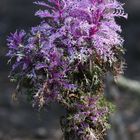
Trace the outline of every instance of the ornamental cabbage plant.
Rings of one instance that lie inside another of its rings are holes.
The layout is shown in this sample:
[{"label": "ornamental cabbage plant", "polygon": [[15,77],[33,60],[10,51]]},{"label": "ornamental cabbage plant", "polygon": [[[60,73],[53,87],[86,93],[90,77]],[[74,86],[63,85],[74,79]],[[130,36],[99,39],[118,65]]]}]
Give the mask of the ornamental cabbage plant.
[{"label": "ornamental cabbage plant", "polygon": [[25,93],[35,107],[42,108],[51,103],[56,102],[63,106],[67,112],[61,119],[61,126],[66,140],[74,139],[83,140],[95,140],[104,139],[104,136],[108,127],[108,116],[111,112],[110,108],[103,95],[104,91],[105,77],[108,72],[113,74],[114,78],[123,72],[123,66],[124,62],[122,57],[124,52],[123,45],[124,39],[120,36],[121,28],[116,22],[114,18],[119,17],[127,18],[127,14],[123,11],[123,4],[115,0],[47,0],[46,2],[40,1],[34,3],[43,8],[35,13],[35,15],[41,18],[41,23],[37,26],[32,28],[28,33],[23,30],[11,33],[7,40],[9,51],[7,54],[9,61],[12,65],[10,76],[10,80],[17,82],[17,91]]}]

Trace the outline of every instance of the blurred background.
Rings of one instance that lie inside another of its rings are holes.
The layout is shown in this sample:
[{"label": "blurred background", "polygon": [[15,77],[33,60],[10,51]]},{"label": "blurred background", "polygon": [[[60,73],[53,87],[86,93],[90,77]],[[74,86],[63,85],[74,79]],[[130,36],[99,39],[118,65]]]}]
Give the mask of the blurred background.
[{"label": "blurred background", "polygon": [[[13,101],[11,97],[14,91],[15,85],[9,82],[8,76],[10,69],[7,64],[7,60],[5,56],[7,51],[6,42],[7,35],[11,32],[13,32],[17,29],[23,29],[27,30],[31,28],[30,27],[38,25],[40,20],[33,15],[38,8],[38,7],[32,4],[35,0],[0,0],[0,140],[62,140],[62,135],[59,123],[59,117],[63,114],[63,110],[57,105],[53,105],[53,107],[49,107],[46,111],[37,112],[28,102],[27,104],[25,97],[21,97],[17,102]],[[125,9],[129,16],[128,20],[122,19],[117,21],[122,25],[123,31],[122,35],[125,40],[124,46],[127,51],[125,56],[127,65],[127,69],[125,71],[125,76],[129,78],[134,79],[140,81],[140,0],[120,0],[121,2],[125,2]]]}]

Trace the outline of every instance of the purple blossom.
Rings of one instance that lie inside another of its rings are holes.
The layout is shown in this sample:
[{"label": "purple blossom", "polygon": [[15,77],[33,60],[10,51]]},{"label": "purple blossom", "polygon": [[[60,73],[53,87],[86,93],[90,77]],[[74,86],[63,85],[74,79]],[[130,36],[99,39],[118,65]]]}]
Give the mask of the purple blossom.
[{"label": "purple blossom", "polygon": [[66,117],[67,122],[69,125],[64,124],[64,128],[68,126],[69,128],[64,130],[72,130],[81,140],[96,139],[96,133],[94,133],[94,129],[103,124],[102,120],[102,116],[106,116],[108,110],[104,107],[99,106],[99,101],[102,96],[104,81],[104,77],[108,71],[113,73],[115,77],[121,71],[121,66],[122,62],[121,58],[123,41],[122,37],[120,36],[121,28],[115,21],[115,17],[122,17],[127,18],[127,14],[124,14],[123,5],[116,0],[49,0],[46,2],[39,1],[34,3],[45,8],[45,10],[39,10],[34,14],[44,20],[37,27],[32,27],[28,34],[23,31],[17,31],[9,36],[7,40],[8,42],[9,51],[7,54],[9,61],[13,63],[11,74],[11,79],[14,78],[18,82],[18,86],[22,91],[22,87],[26,91],[28,96],[31,96],[33,104],[40,107],[51,102],[57,102],[63,105],[69,113]]}]

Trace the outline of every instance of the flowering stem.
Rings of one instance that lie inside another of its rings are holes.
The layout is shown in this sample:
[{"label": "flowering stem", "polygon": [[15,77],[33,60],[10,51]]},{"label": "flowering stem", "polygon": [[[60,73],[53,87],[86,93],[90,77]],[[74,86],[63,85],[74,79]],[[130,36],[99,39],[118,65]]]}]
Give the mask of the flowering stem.
[{"label": "flowering stem", "polygon": [[108,72],[112,73],[113,78],[119,75],[123,72],[123,60],[122,55],[124,54],[123,45],[123,40],[119,33],[121,32],[121,28],[115,21],[115,17],[127,17],[123,10],[122,4],[114,0],[48,0],[47,3],[38,1],[34,3],[44,7],[47,9],[38,11],[34,14],[44,20],[37,26],[31,29],[28,34],[24,31],[17,31],[9,36],[7,40],[8,42],[9,51],[7,54],[9,61],[13,63],[12,69],[10,77],[12,80],[18,82],[18,92],[24,91],[34,106],[41,108],[50,103],[56,102],[62,105],[66,109],[67,113],[61,120],[61,124],[66,140],[73,139],[87,140],[102,139],[104,138],[105,132],[108,127],[108,117],[111,112],[109,103],[104,99],[104,79]]}]

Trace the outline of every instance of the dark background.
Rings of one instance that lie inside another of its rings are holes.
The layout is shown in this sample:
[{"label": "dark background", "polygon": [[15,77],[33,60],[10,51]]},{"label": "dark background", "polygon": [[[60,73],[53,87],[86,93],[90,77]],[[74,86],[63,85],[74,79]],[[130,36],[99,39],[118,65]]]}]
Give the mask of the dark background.
[{"label": "dark background", "polygon": [[[11,32],[13,32],[17,29],[23,29],[27,30],[31,28],[30,27],[38,25],[40,20],[36,17],[34,17],[34,12],[39,8],[32,4],[35,0],[0,0],[0,140],[62,140],[62,135],[59,123],[59,117],[63,112],[61,108],[57,105],[53,105],[53,107],[49,107],[46,111],[37,112],[36,110],[32,108],[30,104],[25,101],[27,100],[23,97],[16,102],[11,100],[11,96],[14,91],[15,85],[9,82],[8,75],[10,69],[7,64],[7,60],[5,56],[7,51],[6,42],[7,35]],[[123,31],[122,35],[125,40],[124,46],[127,51],[125,56],[127,65],[127,69],[125,71],[125,76],[133,79],[140,80],[140,0],[119,0],[126,3],[125,8],[126,12],[130,15],[127,21],[123,19],[117,21],[122,25]]]}]

